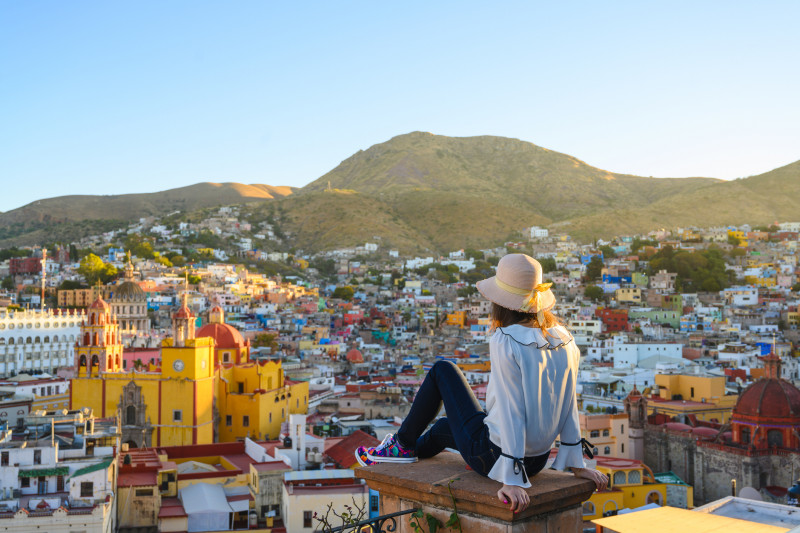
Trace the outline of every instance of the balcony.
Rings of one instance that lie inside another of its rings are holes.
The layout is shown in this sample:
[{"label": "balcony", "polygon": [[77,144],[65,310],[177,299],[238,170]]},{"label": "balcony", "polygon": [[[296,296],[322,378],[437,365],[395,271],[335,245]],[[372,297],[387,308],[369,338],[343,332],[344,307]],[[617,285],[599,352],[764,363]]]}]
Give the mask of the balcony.
[{"label": "balcony", "polygon": [[[594,484],[567,473],[545,470],[534,477],[528,492],[531,502],[525,511],[516,515],[497,498],[498,483],[468,470],[462,458],[456,454],[444,453],[432,458],[409,464],[382,464],[356,469],[356,477],[364,479],[370,488],[380,492],[380,515],[419,508],[446,523],[453,511],[453,502],[449,488],[455,500],[463,531],[479,531],[487,533],[557,532],[580,531],[583,525],[581,505],[594,492]],[[410,515],[398,516],[397,533],[410,533],[414,531],[410,523]]]}]

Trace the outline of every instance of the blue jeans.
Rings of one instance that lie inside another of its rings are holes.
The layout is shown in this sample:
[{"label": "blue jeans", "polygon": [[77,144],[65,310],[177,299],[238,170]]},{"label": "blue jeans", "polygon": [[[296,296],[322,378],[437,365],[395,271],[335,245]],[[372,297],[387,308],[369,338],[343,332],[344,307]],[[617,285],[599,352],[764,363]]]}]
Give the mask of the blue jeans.
[{"label": "blue jeans", "polygon": [[[487,476],[502,452],[501,448],[490,441],[488,427],[483,423],[487,414],[480,406],[460,369],[453,362],[441,360],[435,363],[421,385],[408,414],[396,435],[401,446],[407,449],[414,449],[418,458],[429,458],[448,448],[457,449],[467,464],[480,475]],[[544,467],[550,453],[533,458],[524,458],[526,472],[530,478]],[[425,431],[441,409],[443,403],[447,416],[437,420],[429,430]]]}]

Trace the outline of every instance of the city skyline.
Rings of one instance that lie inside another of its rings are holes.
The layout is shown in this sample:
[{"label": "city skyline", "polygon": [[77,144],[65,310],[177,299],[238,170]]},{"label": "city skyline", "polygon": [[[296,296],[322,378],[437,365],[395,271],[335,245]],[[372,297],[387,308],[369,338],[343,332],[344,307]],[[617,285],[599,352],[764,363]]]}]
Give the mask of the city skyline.
[{"label": "city skyline", "polygon": [[800,75],[791,66],[800,38],[791,28],[800,7],[779,1],[757,6],[701,5],[640,6],[630,3],[565,7],[506,3],[489,8],[478,4],[405,5],[403,9],[362,4],[293,6],[244,2],[232,9],[221,3],[58,4],[6,5],[0,36],[0,64],[5,65],[6,83],[1,85],[0,155],[6,188],[0,208],[4,212],[43,198],[72,194],[116,194],[157,191],[207,181],[303,186],[326,173],[351,154],[416,129],[449,136],[495,135],[522,139],[613,172],[662,177],[702,176],[729,179],[762,173],[800,159],[800,111],[793,101],[800,87]]}]

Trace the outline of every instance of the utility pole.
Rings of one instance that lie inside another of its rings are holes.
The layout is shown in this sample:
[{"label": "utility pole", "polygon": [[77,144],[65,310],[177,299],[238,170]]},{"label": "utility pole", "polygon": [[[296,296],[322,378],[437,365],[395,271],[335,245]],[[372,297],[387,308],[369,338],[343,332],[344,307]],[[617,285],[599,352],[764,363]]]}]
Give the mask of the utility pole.
[{"label": "utility pole", "polygon": [[42,251],[41,268],[41,293],[40,310],[43,311],[45,306],[45,294],[46,272],[47,249],[43,247]]}]

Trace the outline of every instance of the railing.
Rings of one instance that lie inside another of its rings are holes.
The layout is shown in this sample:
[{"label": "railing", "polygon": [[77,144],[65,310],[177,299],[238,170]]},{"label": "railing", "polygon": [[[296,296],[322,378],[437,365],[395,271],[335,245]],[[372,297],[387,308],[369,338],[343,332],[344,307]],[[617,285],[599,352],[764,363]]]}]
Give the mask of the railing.
[{"label": "railing", "polygon": [[325,533],[351,532],[360,533],[380,533],[397,531],[397,517],[413,513],[419,509],[410,509],[376,517],[353,524],[346,525],[338,527],[325,531]]}]

